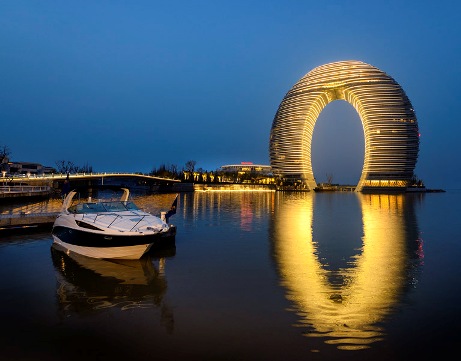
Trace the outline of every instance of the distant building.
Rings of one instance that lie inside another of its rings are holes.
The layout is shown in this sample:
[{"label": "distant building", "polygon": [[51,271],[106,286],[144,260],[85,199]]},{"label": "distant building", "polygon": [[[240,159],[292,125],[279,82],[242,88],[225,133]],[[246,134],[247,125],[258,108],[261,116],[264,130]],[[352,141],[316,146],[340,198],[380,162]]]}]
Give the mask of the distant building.
[{"label": "distant building", "polygon": [[271,166],[269,165],[264,165],[254,164],[251,162],[241,162],[240,164],[224,165],[220,167],[220,170],[224,172],[248,173],[253,173],[251,172],[257,173],[263,175],[269,175],[271,172]]},{"label": "distant building", "polygon": [[41,165],[43,164],[28,162],[8,162],[6,172],[10,174],[39,175],[55,173],[56,171],[54,168]]},{"label": "distant building", "polygon": [[218,171],[219,175],[218,176],[218,181],[223,182],[241,183],[264,184],[269,184],[273,183],[272,171],[271,166],[267,165],[254,164],[251,162],[241,162],[240,164],[222,165]]}]

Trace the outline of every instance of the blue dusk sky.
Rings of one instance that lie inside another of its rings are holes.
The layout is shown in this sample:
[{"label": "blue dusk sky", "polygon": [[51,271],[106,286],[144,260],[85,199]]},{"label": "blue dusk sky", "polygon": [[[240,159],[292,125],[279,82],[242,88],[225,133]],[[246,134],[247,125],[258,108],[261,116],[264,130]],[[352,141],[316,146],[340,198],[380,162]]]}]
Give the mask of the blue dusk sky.
[{"label": "blue dusk sky", "polygon": [[[10,147],[12,161],[31,161],[54,167],[57,160],[68,160],[79,166],[88,164],[99,172],[148,172],[162,164],[183,167],[188,160],[195,160],[197,168],[212,171],[223,165],[246,161],[269,165],[269,138],[272,122],[282,98],[300,78],[316,67],[333,61],[358,60],[375,66],[395,79],[404,89],[415,109],[421,135],[420,151],[415,173],[431,188],[461,188],[459,98],[461,67],[461,1],[352,1],[247,1],[178,1],[106,0],[52,1],[0,0],[0,144]],[[363,131],[359,117],[352,106],[342,100],[328,105],[318,118],[313,139],[313,166],[317,181],[323,182],[330,173],[335,183],[353,183],[358,181],[363,163]]]}]

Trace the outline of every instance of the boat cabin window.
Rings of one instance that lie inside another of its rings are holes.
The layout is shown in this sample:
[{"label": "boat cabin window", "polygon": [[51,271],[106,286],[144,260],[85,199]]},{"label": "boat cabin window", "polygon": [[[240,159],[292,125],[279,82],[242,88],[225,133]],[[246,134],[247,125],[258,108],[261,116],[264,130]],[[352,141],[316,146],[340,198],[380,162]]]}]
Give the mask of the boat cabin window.
[{"label": "boat cabin window", "polygon": [[113,201],[109,202],[93,203],[91,202],[78,204],[68,208],[69,213],[78,213],[76,214],[85,213],[89,213],[112,212],[117,212],[129,210],[140,210],[133,202],[121,201]]},{"label": "boat cabin window", "polygon": [[83,207],[82,212],[87,213],[91,213],[104,212],[106,211],[103,205],[99,203],[83,203]]},{"label": "boat cabin window", "polygon": [[126,208],[123,203],[124,202],[119,201],[115,201],[113,202],[106,202],[102,203],[105,209],[110,212],[125,211],[126,209]]},{"label": "boat cabin window", "polygon": [[124,202],[127,209],[130,210],[139,210],[139,208],[132,202]]}]

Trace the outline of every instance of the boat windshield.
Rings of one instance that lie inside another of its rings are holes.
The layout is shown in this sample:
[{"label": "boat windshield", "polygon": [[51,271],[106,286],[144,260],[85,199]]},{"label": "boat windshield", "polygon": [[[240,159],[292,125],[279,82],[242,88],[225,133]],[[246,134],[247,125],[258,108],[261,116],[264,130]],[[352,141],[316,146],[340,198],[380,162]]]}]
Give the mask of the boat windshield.
[{"label": "boat windshield", "polygon": [[97,202],[99,203],[90,202],[78,204],[71,207],[67,210],[71,213],[89,213],[112,212],[118,212],[130,210],[140,210],[133,202],[127,201],[111,201],[109,202]]}]

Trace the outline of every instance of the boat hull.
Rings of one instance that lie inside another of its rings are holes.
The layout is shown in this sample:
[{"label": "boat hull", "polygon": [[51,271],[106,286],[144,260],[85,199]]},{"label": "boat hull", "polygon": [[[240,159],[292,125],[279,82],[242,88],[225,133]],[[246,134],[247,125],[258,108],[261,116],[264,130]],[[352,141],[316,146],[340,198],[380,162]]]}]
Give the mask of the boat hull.
[{"label": "boat hull", "polygon": [[139,259],[151,249],[154,245],[174,239],[176,232],[176,227],[172,226],[169,231],[160,233],[139,235],[118,235],[102,232],[98,233],[60,226],[54,226],[52,233],[54,243],[68,252],[72,252],[89,257],[101,259]]},{"label": "boat hull", "polygon": [[102,248],[98,247],[90,247],[73,245],[62,241],[57,237],[53,235],[54,243],[55,244],[65,250],[66,253],[72,252],[92,258],[103,259],[138,259],[142,257],[146,253],[147,253],[152,246],[152,244],[145,244],[132,246],[116,247],[106,247]]}]

